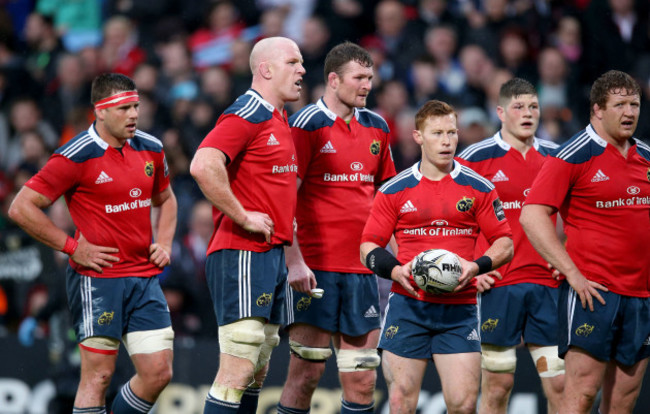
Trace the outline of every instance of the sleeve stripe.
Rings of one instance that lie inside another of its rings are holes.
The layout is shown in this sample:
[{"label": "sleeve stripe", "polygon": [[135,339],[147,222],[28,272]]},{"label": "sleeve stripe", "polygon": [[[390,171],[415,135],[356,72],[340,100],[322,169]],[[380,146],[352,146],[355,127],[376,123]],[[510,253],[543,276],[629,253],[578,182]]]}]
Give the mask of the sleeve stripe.
[{"label": "sleeve stripe", "polygon": [[307,108],[303,113],[298,116],[295,121],[293,126],[296,127],[300,128],[304,128],[305,126],[309,121],[319,110],[319,108],[315,105],[314,104],[311,108]]},{"label": "sleeve stripe", "polygon": [[90,145],[93,141],[92,137],[89,134],[85,135],[72,145],[60,153],[64,156],[70,158],[82,149],[88,145]]},{"label": "sleeve stripe", "polygon": [[635,140],[638,146],[649,152],[650,152],[650,146],[644,142],[640,140],[635,138]]},{"label": "sleeve stripe", "polygon": [[136,130],[136,134],[135,135],[139,137],[153,142],[161,146],[162,147],[163,145],[161,141],[152,135],[140,130]]},{"label": "sleeve stripe", "polygon": [[488,188],[493,189],[495,188],[493,183],[488,180],[471,169],[463,165],[462,167],[461,165],[461,172],[485,184]]},{"label": "sleeve stripe", "polygon": [[583,147],[588,144],[591,139],[585,130],[574,142],[573,142],[568,145],[555,156],[560,159],[565,160],[574,154]]},{"label": "sleeve stripe", "polygon": [[391,179],[383,185],[377,190],[383,193],[384,193],[386,189],[390,187],[394,184],[412,175],[412,170],[411,168],[407,168]]},{"label": "sleeve stripe", "polygon": [[496,142],[491,137],[491,139],[472,145],[468,147],[458,155],[458,157],[466,160],[480,150],[492,146],[496,145]]}]

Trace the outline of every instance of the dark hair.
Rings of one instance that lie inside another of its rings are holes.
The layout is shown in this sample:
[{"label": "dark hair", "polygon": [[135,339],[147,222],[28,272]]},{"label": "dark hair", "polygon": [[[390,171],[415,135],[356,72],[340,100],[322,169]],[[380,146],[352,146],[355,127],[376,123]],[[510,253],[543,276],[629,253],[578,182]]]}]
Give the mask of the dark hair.
[{"label": "dark hair", "polygon": [[610,94],[618,94],[624,91],[628,95],[636,95],[641,96],[641,89],[639,85],[631,76],[624,72],[615,70],[610,70],[599,77],[593,84],[590,93],[590,115],[594,115],[594,105],[598,105],[601,108],[605,108]]},{"label": "dark hair", "polygon": [[444,102],[437,100],[431,100],[427,102],[420,108],[415,116],[415,121],[416,129],[419,130],[423,127],[426,120],[431,117],[440,117],[452,114],[457,118],[457,114],[452,106]]},{"label": "dark hair", "polygon": [[93,80],[91,90],[91,105],[107,97],[119,92],[132,91],[136,90],[135,82],[130,78],[122,74],[116,73],[104,73],[99,75]]},{"label": "dark hair", "polygon": [[528,81],[524,79],[520,78],[512,78],[503,84],[500,89],[499,94],[499,106],[505,106],[510,99],[523,95],[530,95],[537,96],[538,94],[534,86]]},{"label": "dark hair", "polygon": [[370,54],[368,51],[354,43],[346,41],[331,49],[325,58],[324,71],[325,83],[327,83],[329,73],[334,72],[340,77],[342,76],[342,70],[344,65],[351,61],[354,61],[365,67],[372,67],[374,63]]}]

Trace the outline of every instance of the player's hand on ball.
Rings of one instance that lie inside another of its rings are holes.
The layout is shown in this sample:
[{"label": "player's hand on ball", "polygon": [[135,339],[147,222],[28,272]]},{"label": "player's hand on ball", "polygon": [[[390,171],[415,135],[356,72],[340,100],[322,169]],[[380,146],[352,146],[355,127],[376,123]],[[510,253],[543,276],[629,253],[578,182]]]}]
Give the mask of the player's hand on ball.
[{"label": "player's hand on ball", "polygon": [[411,271],[411,267],[412,263],[410,262],[403,265],[394,267],[391,273],[391,279],[396,282],[400,284],[408,293],[414,296],[418,296],[417,295],[416,291],[411,284],[411,277],[410,279]]},{"label": "player's hand on ball", "polygon": [[288,281],[292,289],[298,292],[307,294],[311,294],[311,289],[316,288],[317,283],[314,274],[302,260],[301,262],[288,267]]},{"label": "player's hand on ball", "polygon": [[119,249],[111,247],[101,246],[91,244],[81,233],[79,239],[77,240],[78,246],[74,253],[70,258],[76,263],[82,266],[90,268],[99,273],[103,273],[102,267],[112,267],[112,262],[118,262],[119,260],[118,256],[114,256],[110,253],[118,253]]},{"label": "player's hand on ball", "polygon": [[149,252],[150,252],[149,261],[157,266],[161,268],[167,266],[171,261],[171,249],[165,247],[158,243],[154,243],[150,245]]},{"label": "player's hand on ball", "polygon": [[250,211],[246,211],[246,217],[242,226],[246,230],[252,233],[262,233],[265,237],[267,243],[270,243],[271,239],[271,235],[274,234],[274,223],[268,214],[260,212]]},{"label": "player's hand on ball", "polygon": [[495,283],[495,277],[502,281],[502,275],[498,271],[494,270],[484,274],[477,276],[476,277],[477,282],[476,286],[478,291],[482,293],[490,290]]},{"label": "player's hand on ball", "polygon": [[476,277],[478,273],[478,266],[475,262],[466,260],[458,255],[462,268],[462,272],[459,278],[459,284],[454,290],[455,293],[463,289],[468,285],[472,278]]}]

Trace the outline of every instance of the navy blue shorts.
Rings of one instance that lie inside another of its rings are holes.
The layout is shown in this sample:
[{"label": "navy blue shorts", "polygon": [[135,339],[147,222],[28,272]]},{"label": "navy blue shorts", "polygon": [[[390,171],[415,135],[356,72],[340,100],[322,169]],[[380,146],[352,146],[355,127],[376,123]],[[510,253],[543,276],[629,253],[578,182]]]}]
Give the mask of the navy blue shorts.
[{"label": "navy blue shorts", "polygon": [[288,288],[288,323],[305,323],[334,333],[339,332],[351,336],[360,336],[380,327],[380,314],[378,286],[376,276],[372,274],[361,274],[314,271],[317,282],[317,287],[325,290],[322,298],[317,299]]},{"label": "navy blue shorts", "polygon": [[157,276],[145,277],[98,278],[81,275],[68,266],[66,277],[66,283],[69,305],[78,342],[93,336],[102,336],[121,340],[125,333],[161,329],[171,326],[171,321],[168,307]]},{"label": "navy blue shorts", "polygon": [[557,316],[558,302],[558,289],[541,285],[529,283],[522,283],[494,288],[478,296],[481,315],[481,343],[507,347],[520,345],[522,336],[525,343],[543,346],[554,346],[558,344],[558,320]]},{"label": "navy blue shorts", "polygon": [[594,298],[594,312],[590,311],[588,307],[583,309],[579,297],[566,281],[560,286],[559,309],[560,339],[559,354],[562,358],[572,346],[581,348],[599,360],[606,361],[613,359],[625,365],[632,365],[650,356],[650,298],[643,298],[624,296],[611,292],[598,291],[607,304],[603,305]]},{"label": "navy blue shorts", "polygon": [[474,304],[459,305],[455,304],[439,304],[420,301],[403,295],[391,293],[389,299],[378,348],[385,350],[402,357],[414,359],[429,359],[434,354],[452,354],[472,352],[481,352],[480,341],[478,306]]},{"label": "navy blue shorts", "polygon": [[268,251],[260,253],[248,251],[227,249],[214,252],[209,255],[206,262],[206,278],[213,302],[214,309],[218,325],[222,326],[244,318],[257,317],[263,318],[268,322],[274,324],[286,324],[285,308],[284,304],[287,274],[283,247],[276,247]]}]

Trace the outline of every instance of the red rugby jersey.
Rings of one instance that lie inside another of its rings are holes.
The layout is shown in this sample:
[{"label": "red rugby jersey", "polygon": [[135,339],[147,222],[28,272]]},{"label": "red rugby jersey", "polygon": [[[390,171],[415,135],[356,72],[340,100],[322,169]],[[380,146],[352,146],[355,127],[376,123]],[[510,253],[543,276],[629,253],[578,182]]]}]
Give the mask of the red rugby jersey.
[{"label": "red rugby jersey", "polygon": [[548,158],[534,182],[525,204],[541,204],[557,208],[562,217],[567,238],[566,249],[574,262],[584,276],[607,287],[610,291],[622,295],[640,297],[650,297],[650,256],[647,250],[650,238],[650,146],[636,139],[629,140],[631,145],[626,158],[613,146],[597,135],[590,125],[562,146]]},{"label": "red rugby jersey", "polygon": [[[557,288],[560,282],[552,278],[546,262],[536,251],[529,241],[519,222],[522,207],[534,179],[541,168],[545,158],[558,145],[550,141],[534,138],[533,147],[528,150],[524,158],[519,151],[511,147],[501,136],[499,131],[493,136],[468,147],[458,155],[458,161],[472,169],[492,182],[503,204],[503,208],[513,233],[514,253],[513,260],[498,269],[503,276],[503,280],[495,279],[495,287],[519,283],[534,283]],[[484,237],[479,236],[476,249],[478,255],[485,251],[489,246]]]},{"label": "red rugby jersey", "polygon": [[[363,231],[362,242],[373,242],[383,247],[394,233],[398,247],[398,260],[403,264],[409,262],[415,256],[426,249],[441,248],[453,252],[467,260],[475,259],[475,245],[479,232],[484,233],[490,244],[502,237],[512,237],[511,231],[494,187],[489,181],[467,167],[455,162],[452,172],[439,181],[430,181],[419,172],[420,162],[402,172],[380,188],[375,198],[369,218]],[[415,287],[418,300],[437,303],[466,304],[476,303],[475,280],[463,290],[457,293],[437,295],[428,294],[418,288],[412,279],[411,284]],[[391,291],[408,296],[412,296],[397,283],[393,283]]]},{"label": "red rugby jersey", "polygon": [[395,175],[395,169],[390,152],[387,125],[380,116],[366,109],[355,109],[354,115],[348,125],[344,120],[328,109],[322,99],[315,104],[308,105],[290,118],[290,122],[298,159],[298,174],[302,181],[298,194],[297,214],[298,239],[305,262],[311,269],[325,271],[351,273],[371,273],[360,261],[358,251],[362,231],[372,206],[376,185]]},{"label": "red rugby jersey", "polygon": [[246,210],[264,212],[273,219],[275,232],[269,245],[261,233],[249,233],[217,209],[213,209],[215,228],[208,250],[208,254],[221,249],[229,249],[265,252],[276,246],[293,243],[293,221],[295,214],[297,170],[297,163],[294,145],[286,115],[278,111],[255,91],[251,90],[239,97],[220,117],[212,131],[205,137],[199,148],[213,147],[220,150],[230,159],[227,168],[232,191]]},{"label": "red rugby jersey", "polygon": [[75,238],[79,238],[79,231],[91,244],[119,248],[119,253],[113,254],[121,259],[111,267],[105,267],[101,274],[70,261],[70,265],[79,273],[88,276],[108,278],[133,276],[148,277],[161,273],[161,269],[149,262],[149,247],[152,242],[152,230],[150,210],[152,196],[158,194],[169,186],[168,173],[161,141],[137,129],[135,137],[127,141],[120,151],[110,146],[100,138],[93,124],[87,131],[80,134],[55,151],[41,171],[24,184],[53,201],[64,195],[72,218],[77,228]]}]

